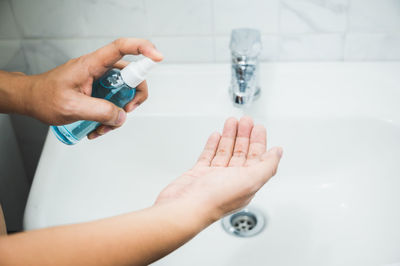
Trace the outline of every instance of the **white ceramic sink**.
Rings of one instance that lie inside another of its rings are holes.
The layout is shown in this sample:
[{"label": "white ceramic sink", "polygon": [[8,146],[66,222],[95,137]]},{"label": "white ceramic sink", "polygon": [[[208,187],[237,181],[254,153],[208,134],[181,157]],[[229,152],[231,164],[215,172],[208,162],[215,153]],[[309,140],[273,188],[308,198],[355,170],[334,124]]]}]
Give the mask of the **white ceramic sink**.
[{"label": "white ceramic sink", "polygon": [[267,219],[267,224],[263,232],[251,238],[239,238],[226,233],[218,221],[177,251],[154,264],[157,265],[399,265],[400,261],[400,126],[399,89],[400,79],[396,73],[400,67],[399,63],[318,63],[291,64],[262,64],[262,96],[251,108],[244,110],[235,109],[229,101],[227,90],[230,78],[228,65],[167,65],[159,67],[149,80],[152,96],[144,106],[130,117],[122,128],[95,141],[84,141],[72,147],[60,143],[49,133],[30,194],[25,216],[25,226],[27,230],[62,224],[92,220],[148,207],[153,203],[160,190],[176,177],[192,166],[210,133],[221,128],[226,117],[248,114],[267,127],[269,144],[284,146],[284,154],[278,174],[258,193],[251,204],[263,212]]}]

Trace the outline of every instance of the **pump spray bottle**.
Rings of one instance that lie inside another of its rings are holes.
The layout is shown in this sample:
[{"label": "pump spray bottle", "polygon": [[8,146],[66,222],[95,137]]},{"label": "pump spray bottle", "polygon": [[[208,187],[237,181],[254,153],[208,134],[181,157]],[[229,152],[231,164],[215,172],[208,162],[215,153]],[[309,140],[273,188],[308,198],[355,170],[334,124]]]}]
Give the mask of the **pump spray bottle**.
[{"label": "pump spray bottle", "polygon": [[[131,63],[121,70],[117,69],[112,69],[107,72],[101,77],[93,82],[92,89],[92,97],[105,99],[122,108],[134,98],[136,91],[136,86],[140,84],[151,69],[155,66],[155,62],[148,58],[144,58],[136,62]],[[75,144],[94,130],[101,124],[99,122],[82,120],[70,124],[58,126],[51,126],[52,131],[60,141],[66,144],[71,145]]]}]

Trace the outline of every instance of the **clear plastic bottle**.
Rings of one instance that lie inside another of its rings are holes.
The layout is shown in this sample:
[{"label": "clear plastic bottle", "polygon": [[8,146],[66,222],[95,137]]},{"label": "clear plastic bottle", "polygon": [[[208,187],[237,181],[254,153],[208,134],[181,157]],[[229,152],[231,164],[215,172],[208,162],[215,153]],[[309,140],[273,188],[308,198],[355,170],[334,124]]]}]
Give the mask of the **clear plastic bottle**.
[{"label": "clear plastic bottle", "polygon": [[[156,63],[147,57],[139,61],[130,63],[130,64],[120,71],[119,69],[112,69],[107,72],[101,77],[93,82],[92,91],[92,97],[105,99],[122,108],[134,98],[136,90],[135,87],[142,82],[149,71]],[[60,141],[66,144],[71,145],[75,144],[94,130],[101,124],[99,122],[82,120],[70,124],[58,126],[51,126],[52,131]]]}]

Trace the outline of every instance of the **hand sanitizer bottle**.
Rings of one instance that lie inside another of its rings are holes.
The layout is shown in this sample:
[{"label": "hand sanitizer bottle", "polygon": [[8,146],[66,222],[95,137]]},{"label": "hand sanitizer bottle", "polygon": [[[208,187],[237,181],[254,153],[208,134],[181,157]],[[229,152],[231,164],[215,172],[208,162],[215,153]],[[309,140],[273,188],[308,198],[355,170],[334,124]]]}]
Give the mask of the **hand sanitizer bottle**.
[{"label": "hand sanitizer bottle", "polygon": [[[120,71],[119,69],[112,69],[107,72],[101,77],[93,82],[92,89],[92,97],[102,98],[107,100],[122,108],[134,98],[136,90],[135,87],[142,82],[149,71],[156,63],[148,58],[144,58],[136,62],[132,62]],[[52,131],[60,141],[66,144],[71,145],[75,144],[94,130],[101,124],[99,122],[82,120],[70,124],[58,126],[51,126]]]}]

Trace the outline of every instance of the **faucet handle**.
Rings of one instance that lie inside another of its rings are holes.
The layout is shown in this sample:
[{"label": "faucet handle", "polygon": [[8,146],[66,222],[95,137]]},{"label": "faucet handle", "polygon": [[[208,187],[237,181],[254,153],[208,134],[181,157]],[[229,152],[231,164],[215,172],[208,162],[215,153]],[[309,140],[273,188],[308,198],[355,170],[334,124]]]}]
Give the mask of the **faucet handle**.
[{"label": "faucet handle", "polygon": [[230,47],[232,55],[232,60],[237,61],[245,61],[250,58],[251,59],[256,59],[262,50],[261,35],[259,30],[247,28],[240,28],[238,29],[233,29],[231,33]]}]

